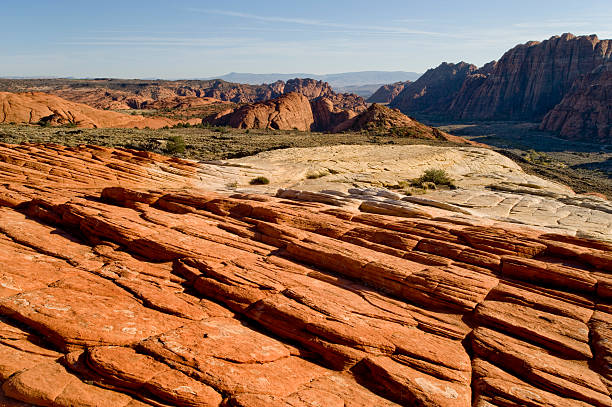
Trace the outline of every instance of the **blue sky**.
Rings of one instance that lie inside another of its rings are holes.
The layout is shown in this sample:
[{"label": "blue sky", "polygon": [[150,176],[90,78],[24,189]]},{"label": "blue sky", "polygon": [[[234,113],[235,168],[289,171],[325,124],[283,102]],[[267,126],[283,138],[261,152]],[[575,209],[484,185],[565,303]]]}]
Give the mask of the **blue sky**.
[{"label": "blue sky", "polygon": [[612,1],[591,0],[587,2],[565,1],[510,0],[502,3],[493,0],[451,1],[363,0],[257,1],[236,0],[214,1],[132,1],[0,0],[0,35],[4,40],[0,49],[0,76],[37,76],[194,78],[218,75],[230,72],[305,72],[318,74],[368,70],[400,70],[422,72],[444,61],[455,62],[462,60],[479,65],[498,58],[510,47],[531,40],[542,40],[564,32],[579,34],[598,34],[600,38],[612,38]]}]

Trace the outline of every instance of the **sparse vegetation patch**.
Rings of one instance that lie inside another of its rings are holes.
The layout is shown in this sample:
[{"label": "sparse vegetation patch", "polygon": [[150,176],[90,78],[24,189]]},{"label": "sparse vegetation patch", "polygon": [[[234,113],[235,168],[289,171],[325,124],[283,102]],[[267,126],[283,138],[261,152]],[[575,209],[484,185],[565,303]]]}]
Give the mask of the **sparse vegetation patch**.
[{"label": "sparse vegetation patch", "polygon": [[445,170],[441,169],[432,169],[427,170],[418,178],[414,180],[411,184],[412,186],[419,187],[426,189],[436,189],[437,186],[446,186],[452,189],[456,187],[455,186],[452,179]]},{"label": "sparse vegetation patch", "polygon": [[253,179],[249,182],[252,185],[266,185],[270,183],[270,180],[267,178],[263,176],[260,176]]}]

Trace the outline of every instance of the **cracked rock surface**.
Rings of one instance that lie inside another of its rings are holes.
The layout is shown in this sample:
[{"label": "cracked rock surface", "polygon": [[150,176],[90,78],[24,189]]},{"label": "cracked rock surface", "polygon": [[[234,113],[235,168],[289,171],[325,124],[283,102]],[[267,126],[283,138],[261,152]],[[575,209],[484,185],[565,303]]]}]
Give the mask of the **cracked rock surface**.
[{"label": "cracked rock surface", "polygon": [[243,193],[225,194],[204,190],[195,163],[143,153],[94,147],[22,146],[0,145],[0,406],[395,406],[612,406],[612,245],[602,241],[537,230],[521,225],[492,221],[448,208],[414,204],[411,208],[371,201],[363,207],[340,195],[280,191],[278,197]]}]

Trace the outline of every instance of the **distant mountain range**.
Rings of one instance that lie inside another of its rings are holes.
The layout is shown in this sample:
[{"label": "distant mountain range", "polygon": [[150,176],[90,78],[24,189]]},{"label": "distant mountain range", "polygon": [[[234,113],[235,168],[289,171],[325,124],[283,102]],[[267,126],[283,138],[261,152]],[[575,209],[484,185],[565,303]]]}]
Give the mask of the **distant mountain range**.
[{"label": "distant mountain range", "polygon": [[334,88],[354,88],[366,85],[385,84],[403,81],[414,81],[420,77],[421,73],[401,71],[362,71],[360,72],[351,72],[321,75],[306,73],[291,73],[287,74],[277,73],[262,74],[244,73],[238,73],[234,72],[217,77],[205,79],[221,79],[229,82],[242,83],[257,85],[265,83],[272,83],[279,80],[285,81],[296,78],[310,78],[327,82]]}]

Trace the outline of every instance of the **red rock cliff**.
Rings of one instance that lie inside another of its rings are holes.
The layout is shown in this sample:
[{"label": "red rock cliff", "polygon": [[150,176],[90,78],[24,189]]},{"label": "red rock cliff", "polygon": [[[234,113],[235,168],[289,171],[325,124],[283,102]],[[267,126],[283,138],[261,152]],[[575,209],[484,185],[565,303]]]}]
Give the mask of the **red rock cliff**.
[{"label": "red rock cliff", "polygon": [[544,118],[541,125],[541,129],[558,132],[562,137],[600,142],[612,143],[612,62],[599,67],[591,73],[583,76],[574,82],[572,87],[559,104],[554,107]]}]

